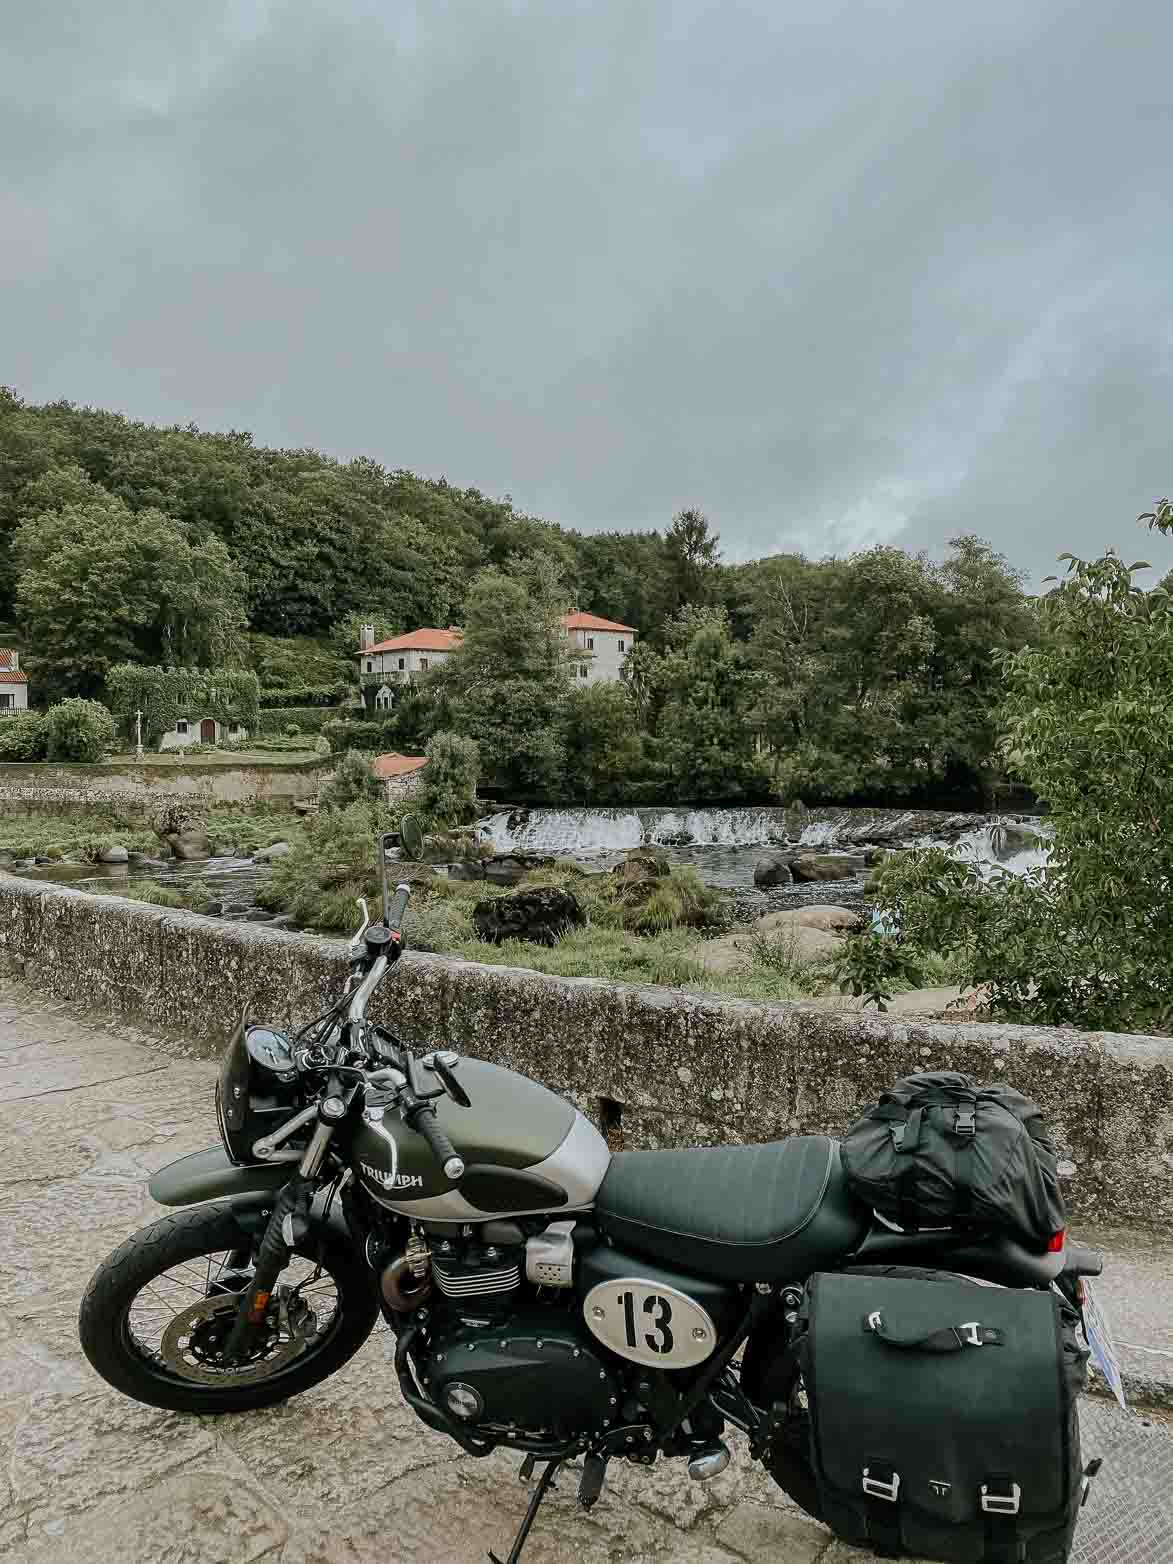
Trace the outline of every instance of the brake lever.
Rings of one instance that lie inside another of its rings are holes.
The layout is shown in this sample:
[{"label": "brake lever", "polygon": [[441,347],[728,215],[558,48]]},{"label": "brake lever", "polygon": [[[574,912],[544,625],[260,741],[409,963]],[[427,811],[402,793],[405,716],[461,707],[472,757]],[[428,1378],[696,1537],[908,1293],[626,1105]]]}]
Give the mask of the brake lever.
[{"label": "brake lever", "polygon": [[457,1105],[466,1108],[471,1108],[471,1100],[446,1059],[439,1052],[434,1052],[424,1057],[424,1064],[438,1076],[448,1094]]}]

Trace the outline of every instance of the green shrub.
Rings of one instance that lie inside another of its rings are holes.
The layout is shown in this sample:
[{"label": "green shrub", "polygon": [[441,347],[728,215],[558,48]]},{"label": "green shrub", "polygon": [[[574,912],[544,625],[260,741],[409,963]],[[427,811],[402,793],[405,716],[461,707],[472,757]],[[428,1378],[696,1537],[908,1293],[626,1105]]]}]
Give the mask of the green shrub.
[{"label": "green shrub", "polygon": [[50,708],[45,717],[47,742],[45,755],[52,761],[96,762],[115,749],[116,741],[115,724],[110,712],[100,703],[73,697]]},{"label": "green shrub", "polygon": [[320,789],[319,802],[323,810],[342,810],[357,802],[376,803],[386,798],[384,786],[374,775],[371,768],[371,755],[355,750],[348,750],[341,758],[333,775]]},{"label": "green shrub", "polygon": [[348,698],[356,693],[354,685],[344,680],[330,684],[272,688],[262,689],[260,699],[261,709],[276,710],[298,707],[335,708]]},{"label": "green shrub", "polygon": [[461,823],[472,818],[476,811],[476,793],[480,767],[479,751],[475,741],[449,733],[441,733],[431,739],[426,746],[427,766],[417,800],[421,810],[433,824],[447,826]]},{"label": "green shrub", "polygon": [[32,712],[21,712],[10,716],[0,719],[0,762],[36,762],[45,759],[48,739],[47,728],[43,715]]},{"label": "green shrub", "polygon": [[298,723],[294,722],[288,724],[285,729],[285,736],[289,738],[293,738],[297,737],[302,733],[302,729]]},{"label": "green shrub", "polygon": [[330,743],[332,752],[341,753],[351,749],[364,749],[372,753],[383,753],[394,747],[385,721],[343,718],[335,718],[324,723],[321,730]]},{"label": "green shrub", "polygon": [[292,913],[301,926],[347,933],[358,925],[357,898],[366,896],[374,915],[382,891],[377,859],[376,834],[395,829],[399,816],[388,808],[358,801],[343,808],[324,811],[308,822],[290,854],[275,860],[271,880],[256,893],[259,904],[269,909]]},{"label": "green shrub", "polygon": [[302,734],[320,735],[325,723],[339,720],[336,709],[312,707],[296,707],[282,709],[260,710],[255,725],[250,725],[250,732],[258,737],[287,735],[291,724],[296,724]]}]

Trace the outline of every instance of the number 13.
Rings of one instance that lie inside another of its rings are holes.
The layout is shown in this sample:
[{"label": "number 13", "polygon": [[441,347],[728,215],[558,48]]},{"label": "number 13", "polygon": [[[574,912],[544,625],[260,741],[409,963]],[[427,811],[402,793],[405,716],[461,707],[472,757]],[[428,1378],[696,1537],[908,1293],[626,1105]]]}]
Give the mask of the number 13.
[{"label": "number 13", "polygon": [[[643,1339],[648,1349],[659,1354],[671,1353],[674,1345],[674,1337],[670,1327],[672,1312],[669,1300],[657,1294],[648,1294],[643,1298],[642,1312],[648,1316],[657,1315],[652,1322],[656,1335],[646,1333]],[[634,1350],[638,1346],[635,1313],[636,1295],[631,1290],[620,1295],[624,1310],[627,1345]]]}]

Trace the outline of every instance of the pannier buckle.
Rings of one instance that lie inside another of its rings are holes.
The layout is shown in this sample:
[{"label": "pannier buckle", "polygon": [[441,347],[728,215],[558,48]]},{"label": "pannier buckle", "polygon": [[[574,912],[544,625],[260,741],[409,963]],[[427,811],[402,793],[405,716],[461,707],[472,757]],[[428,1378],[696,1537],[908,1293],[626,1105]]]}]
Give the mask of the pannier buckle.
[{"label": "pannier buckle", "polygon": [[955,1118],[954,1131],[957,1135],[972,1136],[976,1134],[976,1117],[975,1108],[971,1105],[957,1106]]},{"label": "pannier buckle", "polygon": [[[892,1502],[897,1502],[901,1479],[898,1472],[893,1472],[891,1479],[872,1478],[869,1474],[870,1468],[864,1467],[863,1473],[862,1487],[865,1494]],[[983,1487],[983,1496],[985,1491]]]},{"label": "pannier buckle", "polygon": [[983,1344],[982,1332],[983,1328],[980,1322],[969,1322],[958,1326],[956,1330],[966,1344],[980,1348]]},{"label": "pannier buckle", "polygon": [[1016,1515],[1020,1512],[1021,1498],[1021,1490],[1018,1484],[1012,1483],[1008,1494],[991,1494],[986,1483],[980,1486],[980,1507],[983,1512],[997,1514]]}]

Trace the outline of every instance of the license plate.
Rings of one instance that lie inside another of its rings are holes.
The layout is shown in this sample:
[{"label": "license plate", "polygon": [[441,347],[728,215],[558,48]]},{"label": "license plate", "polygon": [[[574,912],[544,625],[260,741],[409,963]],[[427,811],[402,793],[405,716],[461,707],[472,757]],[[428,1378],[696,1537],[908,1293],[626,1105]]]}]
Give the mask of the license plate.
[{"label": "license plate", "polygon": [[1093,1290],[1090,1280],[1085,1277],[1082,1281],[1084,1327],[1093,1362],[1112,1391],[1121,1407],[1126,1408],[1123,1380],[1116,1349],[1107,1317]]}]

